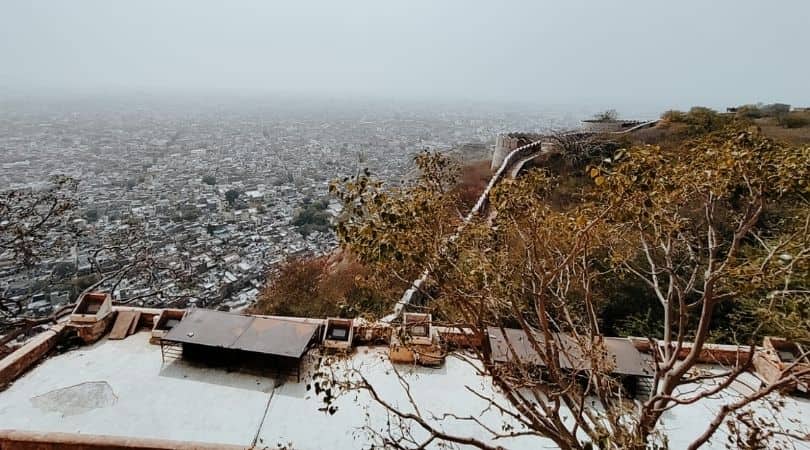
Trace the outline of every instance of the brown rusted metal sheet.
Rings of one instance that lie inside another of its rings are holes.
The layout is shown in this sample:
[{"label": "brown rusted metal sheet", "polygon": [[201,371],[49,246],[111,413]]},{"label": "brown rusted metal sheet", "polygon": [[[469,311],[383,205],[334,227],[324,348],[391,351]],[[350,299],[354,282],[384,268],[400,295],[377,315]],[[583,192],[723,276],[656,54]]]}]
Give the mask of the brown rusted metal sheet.
[{"label": "brown rusted metal sheet", "polygon": [[288,357],[300,358],[305,351],[318,329],[318,325],[316,324],[271,318],[262,318],[256,317],[242,335],[238,338],[233,347],[248,351],[271,354]]},{"label": "brown rusted metal sheet", "polygon": [[654,367],[652,359],[649,355],[639,352],[630,340],[626,338],[612,337],[605,337],[604,343],[609,356],[613,358],[615,365],[613,373],[624,375],[647,376],[652,376]]},{"label": "brown rusted metal sheet", "polygon": [[[539,366],[547,366],[546,362],[536,350],[529,337],[522,329],[504,329],[505,335],[499,328],[489,327],[488,332],[490,346],[492,353],[492,359],[497,362],[507,362],[514,361],[516,356],[519,362]],[[558,354],[560,367],[564,369],[586,369],[590,366],[583,358],[580,348],[572,337],[557,333],[552,333],[552,337],[557,343],[556,347]],[[538,345],[545,351],[545,340],[542,334],[535,332],[533,336]]]},{"label": "brown rusted metal sheet", "polygon": [[175,342],[217,347],[230,348],[233,344],[250,325],[253,317],[210,310],[200,309],[191,309],[176,326],[169,331],[164,339]]},{"label": "brown rusted metal sheet", "polygon": [[[492,360],[501,363],[514,361],[516,355],[519,362],[543,367],[547,365],[535,349],[523,329],[505,329],[505,335],[499,328],[489,327],[488,332]],[[608,358],[612,360],[615,365],[611,372],[620,375],[652,376],[652,362],[649,355],[641,354],[627,338],[608,337],[603,339]],[[589,360],[583,352],[583,348],[572,336],[559,333],[552,333],[552,338],[556,341],[560,367],[567,370],[590,370],[591,366]],[[534,338],[540,346],[544,346],[544,337],[539,333],[535,333]]]},{"label": "brown rusted metal sheet", "polygon": [[582,345],[572,336],[560,333],[552,333],[553,338],[558,341],[558,351],[560,367],[569,370],[589,370],[591,367],[591,362],[583,351],[586,347]]},{"label": "brown rusted metal sheet", "polygon": [[[503,363],[514,361],[516,356],[520,363],[544,366],[545,364],[541,357],[535,350],[527,335],[520,329],[504,329],[503,333],[500,328],[493,327],[488,327],[487,332],[489,339],[492,360],[496,362]],[[541,343],[539,336],[536,336]]]},{"label": "brown rusted metal sheet", "polygon": [[193,309],[176,326],[171,329],[163,339],[167,341],[217,347],[290,357],[299,358],[303,355],[318,329],[318,324],[274,318],[247,316],[211,310]]}]

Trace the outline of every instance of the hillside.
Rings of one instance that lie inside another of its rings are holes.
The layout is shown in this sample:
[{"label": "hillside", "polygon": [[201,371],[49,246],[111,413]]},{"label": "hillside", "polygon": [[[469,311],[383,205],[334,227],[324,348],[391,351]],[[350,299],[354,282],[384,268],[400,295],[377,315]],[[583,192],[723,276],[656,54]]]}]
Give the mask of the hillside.
[{"label": "hillside", "polygon": [[[338,285],[338,295],[333,294],[331,313],[348,316],[368,314],[377,315],[389,308],[425,264],[437,264],[438,249],[483,189],[487,181],[486,162],[462,164],[451,159],[427,155],[417,160],[422,176],[409,186],[388,188],[370,177],[336,188],[337,195],[348,204],[366,199],[373,204],[349,209],[338,229],[343,248],[352,260],[351,265],[323,266],[325,271],[309,278],[314,291],[333,292]],[[735,133],[753,130],[757,146],[774,146],[804,162],[808,156],[800,146],[810,127],[786,128],[770,117],[750,118],[740,114],[720,114],[704,108],[694,108],[687,113],[666,112],[657,126],[630,134],[595,136],[575,148],[576,154],[562,148],[536,161],[521,181],[508,181],[501,190],[514,189],[519,185],[532,199],[525,209],[536,202],[563,216],[590,214],[605,200],[601,182],[613,169],[611,159],[638,151],[652,151],[658,159],[676,161],[690,171],[690,153],[733,139]],[[599,300],[596,311],[601,332],[613,336],[661,336],[660,331],[665,312],[655,294],[644,280],[626,273],[608,258],[597,264],[605,264],[605,274],[594,279],[590,287]],[[776,321],[760,322],[762,312],[754,302],[741,301],[720,306],[713,314],[710,341],[724,342],[751,339],[763,333],[791,334]],[[795,216],[807,214],[807,204],[802,196],[784,196],[767,202],[757,220],[761,234],[775,236],[796,225]],[[287,279],[292,279],[300,289],[300,278],[282,276],[273,280],[257,310],[262,313],[283,313],[284,309],[266,306],[273,304],[295,309],[299,315],[320,310],[318,296],[285,296]],[[448,321],[460,320],[454,307],[444,308],[448,285],[460,281],[437,270],[428,290],[421,294],[423,300],[435,297],[432,308],[434,315]],[[494,235],[483,229],[471,231],[476,242],[463,244],[495,248],[508,244],[500,228]],[[732,202],[715,205],[719,213],[731,218],[743,213],[742,205]],[[682,219],[699,224],[701,213],[697,206],[686,203]],[[614,254],[618,247],[638,249],[642,243],[632,240],[607,246],[604,250]],[[733,230],[721,221],[718,232],[729,233]],[[494,204],[500,203],[501,191],[494,193]],[[568,292],[574,299],[579,293]],[[497,223],[482,226],[500,227]]]}]

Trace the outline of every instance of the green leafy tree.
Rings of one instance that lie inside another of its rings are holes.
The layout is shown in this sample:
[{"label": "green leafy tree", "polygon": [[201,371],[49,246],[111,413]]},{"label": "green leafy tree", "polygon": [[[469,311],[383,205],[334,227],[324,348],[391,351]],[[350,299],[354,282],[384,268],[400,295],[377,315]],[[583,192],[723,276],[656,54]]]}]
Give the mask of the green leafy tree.
[{"label": "green leafy tree", "polygon": [[301,234],[305,236],[309,235],[312,231],[318,231],[324,233],[328,232],[331,228],[331,216],[326,210],[328,206],[328,201],[324,199],[314,202],[306,197],[303,202],[303,206],[297,210],[291,224],[296,226]]},{"label": "green leafy tree", "polygon": [[457,182],[458,166],[453,161],[438,153],[423,152],[414,159],[420,175],[407,185],[386,188],[381,181],[374,179],[368,171],[363,171],[358,177],[330,185],[330,191],[344,204],[343,215],[336,225],[336,232],[343,248],[357,256],[361,263],[370,267],[377,273],[392,273],[398,278],[409,279],[421,271],[427,257],[438,252],[447,237],[458,222],[457,198],[451,191]]},{"label": "green leafy tree", "polygon": [[241,191],[235,189],[231,189],[227,191],[226,190],[225,196],[226,200],[231,207],[233,207],[236,201],[241,195]]}]

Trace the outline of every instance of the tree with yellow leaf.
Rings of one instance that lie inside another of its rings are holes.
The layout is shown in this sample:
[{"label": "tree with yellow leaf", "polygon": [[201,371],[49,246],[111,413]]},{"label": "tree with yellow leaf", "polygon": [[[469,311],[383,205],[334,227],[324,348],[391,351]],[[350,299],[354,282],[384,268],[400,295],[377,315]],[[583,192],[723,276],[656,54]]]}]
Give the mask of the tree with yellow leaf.
[{"label": "tree with yellow leaf", "polygon": [[[754,129],[728,129],[691,140],[674,150],[642,145],[617,151],[611,158],[593,160],[585,173],[593,182],[576,193],[580,201],[567,208],[554,207],[548,199],[564,181],[541,169],[514,180],[504,180],[489,196],[490,213],[471,223],[454,236],[463,215],[453,212],[447,188],[452,166],[437,155],[424,155],[418,161],[423,175],[410,186],[387,190],[367,175],[334,186],[346,205],[347,217],[338,228],[341,244],[377,271],[393,271],[406,281],[427,268],[431,280],[419,287],[423,300],[415,305],[454,325],[471,329],[482,337],[490,330],[520,329],[520,344],[502,333],[515,357],[506,363],[493,361],[481,348],[476,352],[482,368],[501,389],[508,402],[491,405],[520,426],[486,430],[493,440],[525,435],[549,438],[562,449],[667,447],[667,440],[660,427],[662,414],[676,407],[701,402],[725,389],[750,367],[752,351],[741,351],[739,360],[720,374],[707,375],[697,371],[701,353],[712,338],[718,309],[756,305],[758,320],[744,345],[752,349],[760,330],[783,312],[780,305],[807,300],[810,211],[806,199],[810,174],[810,148],[788,147],[766,138]],[[627,388],[612,372],[613,366],[602,337],[600,312],[609,301],[605,287],[624,279],[639,280],[663,313],[660,328],[650,335],[652,391],[647,399],[629,400]],[[802,436],[774,430],[748,411],[750,403],[762,402],[806,373],[794,373],[723,406],[690,447],[697,448],[709,441],[720,426],[736,416],[734,436],[750,435],[773,444]],[[449,436],[437,424],[412,417],[384,402],[391,411],[428,432],[429,438],[487,448],[489,444],[463,436]],[[540,363],[521,360],[513,348],[527,344]],[[713,387],[701,390],[678,389],[710,378]],[[351,387],[374,391],[371,385],[360,383]]]}]

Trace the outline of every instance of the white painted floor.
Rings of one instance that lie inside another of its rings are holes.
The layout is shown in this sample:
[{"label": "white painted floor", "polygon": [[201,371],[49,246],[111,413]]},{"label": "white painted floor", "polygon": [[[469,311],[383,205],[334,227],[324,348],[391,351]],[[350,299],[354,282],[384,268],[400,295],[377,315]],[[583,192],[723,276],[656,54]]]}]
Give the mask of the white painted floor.
[{"label": "white painted floor", "polygon": [[[315,395],[314,388],[306,389],[308,383],[311,387],[314,380],[306,380],[301,383],[284,384],[277,389],[260,434],[260,444],[273,448],[280,444],[292,443],[296,449],[351,448],[369,448],[370,433],[388,436],[388,418],[383,407],[375,403],[367,393],[352,391],[342,396],[334,403],[338,408],[334,415],[317,410],[325,406],[321,396]],[[489,378],[480,377],[469,363],[455,357],[449,357],[441,368],[429,368],[398,365],[398,369],[410,387],[411,393],[423,417],[440,417],[447,413],[453,413],[459,416],[474,416],[498,431],[504,423],[515,424],[510,420],[506,420],[493,409],[487,410],[488,401],[474,396],[467,391],[468,386],[485,397],[504,403],[504,399],[493,391]],[[330,366],[338,373],[346,372],[345,367],[357,369],[368,379],[382,398],[405,411],[413,411],[405,391],[386,356],[386,349],[359,347],[351,359]],[[447,418],[443,420],[429,420],[453,434],[475,438],[511,449],[532,449],[555,448],[551,441],[534,437],[508,438],[493,442],[484,430],[473,422]],[[412,427],[413,436],[420,442],[427,436],[419,427]],[[396,422],[392,431],[397,435]]]},{"label": "white painted floor", "polygon": [[[274,448],[291,443],[296,449],[369,448],[372,433],[388,434],[390,422],[397,434],[396,421],[391,422],[382,407],[373,402],[366,392],[352,392],[340,396],[334,403],[338,408],[333,415],[318,409],[325,406],[321,396],[316,395],[311,374],[321,359],[316,352],[306,358],[307,373],[300,383],[289,381],[277,383],[271,378],[191,365],[180,360],[162,365],[160,346],[148,344],[149,333],[143,332],[118,341],[103,340],[96,344],[49,358],[19,379],[0,395],[0,429],[11,429],[144,437],[250,446],[257,437],[257,448]],[[549,440],[526,436],[493,441],[488,433],[474,423],[450,418],[437,420],[446,413],[475,417],[496,431],[514,423],[488,406],[488,398],[504,404],[502,396],[494,390],[488,377],[480,377],[470,363],[456,357],[449,357],[441,368],[397,366],[407,382],[423,417],[454,434],[472,437],[511,449],[555,448]],[[387,401],[406,411],[413,409],[386,356],[385,348],[359,347],[352,356],[329,365],[341,378],[352,368],[358,369]],[[732,392],[699,404],[676,408],[664,416],[664,423],[672,449],[683,448],[702,431],[722,404],[733,398]],[[810,414],[810,402],[804,399],[787,398],[779,420],[794,428],[807,427]],[[707,448],[725,449],[724,433],[720,432]],[[416,426],[411,431],[417,441],[426,435]],[[469,389],[479,393],[483,398],[471,395]]]},{"label": "white painted floor", "polygon": [[[65,432],[120,436],[133,436],[242,445],[250,445],[258,430],[274,380],[216,369],[192,367],[180,360],[162,367],[160,347],[148,343],[150,332],[141,332],[122,340],[103,340],[91,346],[78,349],[48,359],[16,381],[0,395],[0,429]],[[73,411],[61,412],[42,408],[41,402],[32,399],[56,390],[87,382],[106,382],[115,398],[111,405],[103,406],[77,414]]]}]

